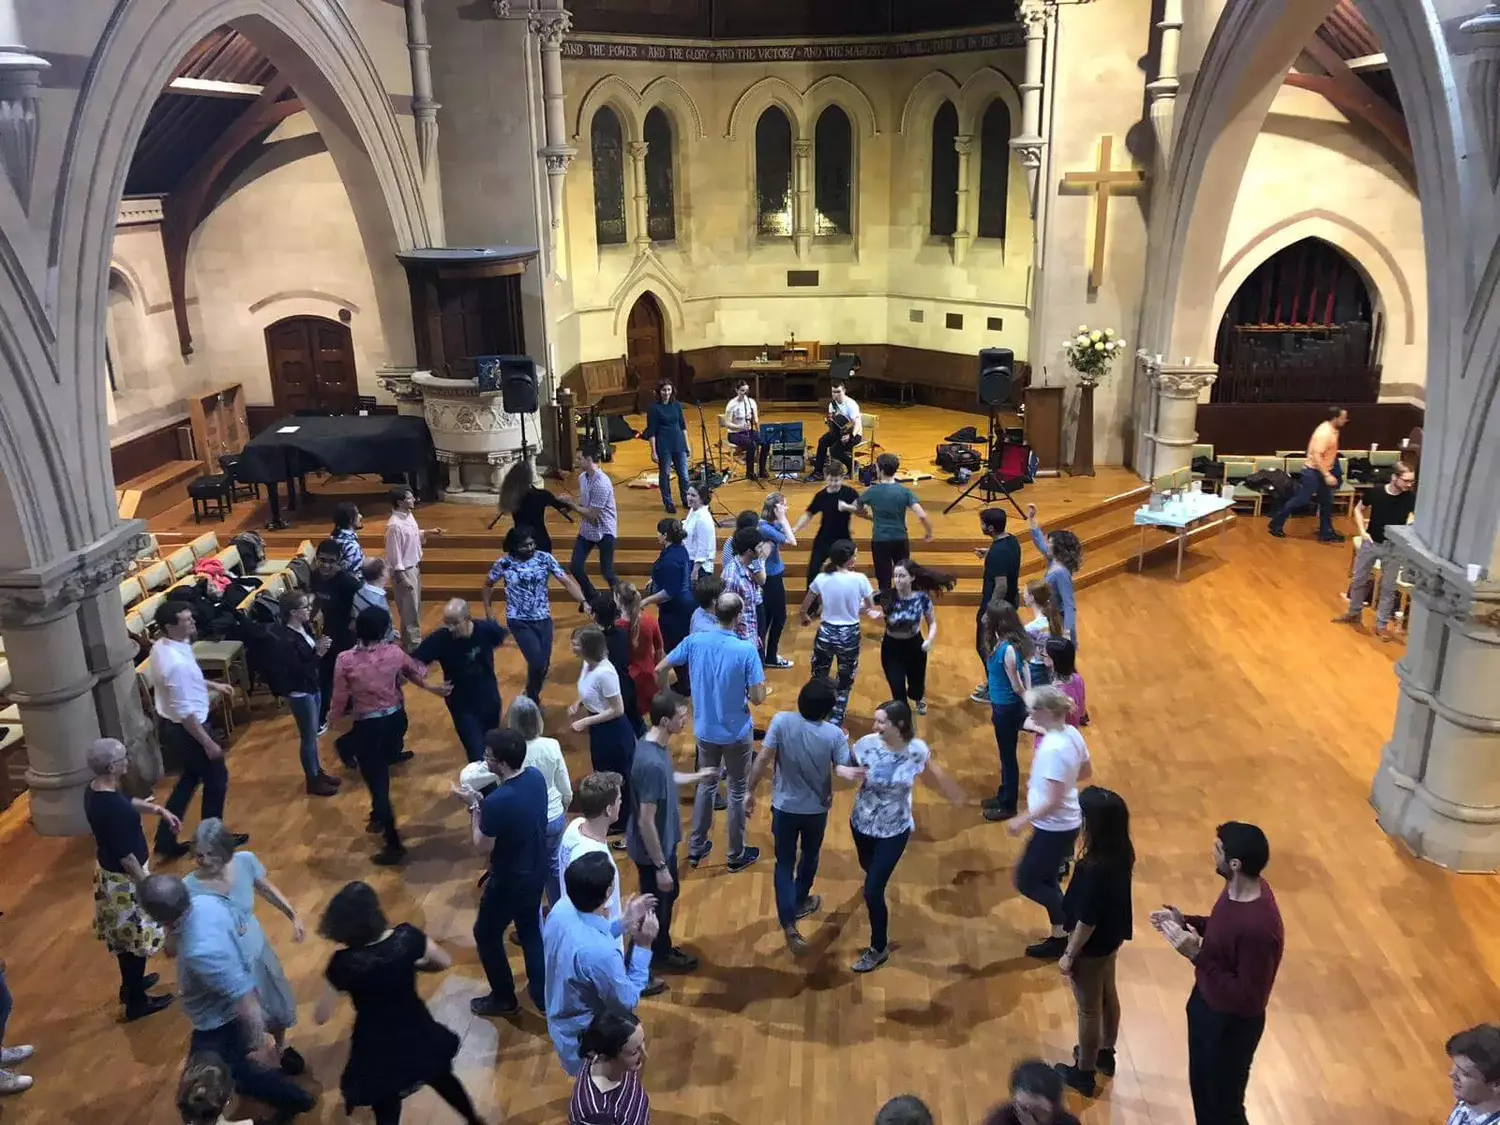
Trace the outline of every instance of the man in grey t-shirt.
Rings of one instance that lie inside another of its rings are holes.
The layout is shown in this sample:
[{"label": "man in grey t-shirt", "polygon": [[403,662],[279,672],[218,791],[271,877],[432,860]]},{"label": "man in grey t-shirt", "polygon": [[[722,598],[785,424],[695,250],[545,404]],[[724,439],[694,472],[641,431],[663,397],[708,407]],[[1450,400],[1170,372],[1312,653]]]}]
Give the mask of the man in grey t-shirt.
[{"label": "man in grey t-shirt", "polygon": [[774,880],[778,917],[789,948],[795,955],[805,952],[807,946],[797,927],[797,921],[819,910],[822,897],[811,894],[832,799],[832,776],[836,763],[850,752],[846,734],[828,719],[836,705],[836,687],[828,678],[813,678],[799,692],[797,712],[782,712],[773,717],[752,767],[747,784],[747,812],[753,809],[754,793],[762,776],[773,768],[772,823],[776,859]]}]

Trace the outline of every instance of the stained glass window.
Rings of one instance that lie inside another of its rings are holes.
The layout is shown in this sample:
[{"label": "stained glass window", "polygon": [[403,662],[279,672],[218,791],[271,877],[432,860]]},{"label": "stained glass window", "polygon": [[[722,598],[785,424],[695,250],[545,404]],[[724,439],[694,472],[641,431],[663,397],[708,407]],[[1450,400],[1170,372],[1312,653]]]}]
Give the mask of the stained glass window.
[{"label": "stained glass window", "polygon": [[659,107],[653,107],[646,115],[643,128],[644,139],[648,147],[645,162],[648,234],[652,241],[671,241],[675,239],[675,219],[673,181],[674,156],[671,124],[665,112]]},{"label": "stained glass window", "polygon": [[815,234],[819,236],[849,235],[852,231],[852,126],[848,116],[840,107],[830,105],[819,116],[815,126],[814,141],[814,176]]},{"label": "stained glass window", "polygon": [[612,108],[605,106],[596,111],[591,125],[591,151],[595,204],[596,238],[599,245],[622,244],[627,240],[625,212],[623,131],[619,118]]},{"label": "stained glass window", "polygon": [[955,145],[958,129],[958,119],[955,105],[945,100],[934,115],[932,127],[930,233],[935,236],[950,237],[956,232],[958,225],[958,155]]},{"label": "stained glass window", "polygon": [[755,137],[757,214],[757,228],[760,235],[776,237],[790,236],[793,228],[792,205],[793,198],[792,131],[790,120],[779,107],[771,106],[762,113],[757,123]]},{"label": "stained glass window", "polygon": [[1004,239],[1006,232],[1010,162],[1011,117],[1006,103],[997,99],[990,104],[982,119],[980,134],[980,173],[978,237]]}]

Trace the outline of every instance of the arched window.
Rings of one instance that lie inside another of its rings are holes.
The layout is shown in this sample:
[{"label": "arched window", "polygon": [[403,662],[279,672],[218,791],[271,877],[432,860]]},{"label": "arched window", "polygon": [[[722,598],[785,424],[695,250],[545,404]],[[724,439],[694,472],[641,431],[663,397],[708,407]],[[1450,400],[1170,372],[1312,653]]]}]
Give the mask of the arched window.
[{"label": "arched window", "polygon": [[958,119],[955,106],[949,101],[944,101],[934,115],[932,128],[930,235],[950,238],[958,229],[958,156],[956,145],[958,130]]},{"label": "arched window", "polygon": [[625,212],[623,131],[619,117],[613,109],[606,106],[596,110],[591,127],[591,147],[597,243],[601,245],[622,244],[627,240]]},{"label": "arched window", "polygon": [[771,106],[762,113],[757,123],[755,137],[757,214],[757,230],[763,236],[791,236],[793,226],[792,211],[792,130],[790,120],[779,107]]},{"label": "arched window", "polygon": [[839,106],[829,105],[817,118],[814,135],[814,204],[815,210],[814,233],[818,236],[850,235],[852,231],[852,146],[852,126],[848,116]]},{"label": "arched window", "polygon": [[137,306],[128,283],[120,270],[111,268],[108,279],[105,354],[107,379],[110,391],[116,393],[137,386],[146,367],[140,310]]},{"label": "arched window", "polygon": [[982,119],[980,133],[980,171],[978,237],[1004,239],[1006,232],[1010,162],[1011,120],[1009,110],[1003,101],[996,99],[988,107]]},{"label": "arched window", "polygon": [[644,119],[643,136],[648,147],[645,159],[648,234],[651,240],[664,242],[675,240],[675,217],[673,183],[673,136],[670,122],[665,112],[658,106],[649,110]]}]

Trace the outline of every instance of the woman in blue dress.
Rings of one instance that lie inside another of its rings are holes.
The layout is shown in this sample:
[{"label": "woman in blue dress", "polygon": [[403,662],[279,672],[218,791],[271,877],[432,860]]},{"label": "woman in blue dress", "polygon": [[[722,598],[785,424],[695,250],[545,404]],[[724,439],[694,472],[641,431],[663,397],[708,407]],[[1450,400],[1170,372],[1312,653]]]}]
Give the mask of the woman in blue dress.
[{"label": "woman in blue dress", "polygon": [[287,1030],[297,1022],[297,1003],[279,960],[254,914],[257,894],[283,914],[292,923],[293,941],[301,943],[306,935],[304,924],[285,896],[267,878],[266,869],[253,852],[235,852],[235,838],[216,817],[201,821],[194,838],[195,871],[182,880],[192,896],[213,895],[223,899],[230,907],[244,938],[240,945],[253,959],[253,974],[267,1030],[274,1039],[283,1072],[294,1076],[306,1067],[299,1053],[285,1044]]},{"label": "woman in blue dress", "polygon": [[672,381],[662,379],[657,386],[657,399],[648,410],[644,436],[650,444],[653,460],[657,463],[659,471],[659,488],[664,510],[670,514],[678,510],[672,499],[670,469],[675,467],[682,505],[687,506],[688,474],[688,450],[686,421],[681,403],[675,397]]},{"label": "woman in blue dress", "polygon": [[[651,593],[644,599],[643,606],[657,606],[664,647],[669,653],[689,634],[696,605],[692,583],[693,564],[684,545],[686,535],[682,523],[669,517],[658,521],[657,530],[661,553],[653,565],[651,575]],[[678,690],[688,695],[686,666],[678,669]],[[649,707],[650,700],[640,700],[642,708]]]}]

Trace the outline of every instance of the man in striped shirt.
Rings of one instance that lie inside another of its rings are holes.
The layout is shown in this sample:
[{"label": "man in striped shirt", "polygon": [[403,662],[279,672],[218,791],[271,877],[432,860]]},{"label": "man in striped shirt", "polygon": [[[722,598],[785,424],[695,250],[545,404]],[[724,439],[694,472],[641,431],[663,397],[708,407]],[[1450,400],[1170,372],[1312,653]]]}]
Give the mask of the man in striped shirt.
[{"label": "man in striped shirt", "polygon": [[586,575],[585,566],[588,556],[596,547],[599,551],[601,571],[607,585],[612,589],[618,584],[614,563],[614,556],[617,532],[617,515],[613,484],[609,477],[598,465],[599,451],[595,446],[585,445],[578,452],[579,468],[577,510],[582,519],[575,540],[569,570],[583,591],[585,603],[591,603],[596,592]]},{"label": "man in striped shirt", "polygon": [[334,513],[334,527],[329,539],[338,544],[343,568],[358,578],[364,561],[364,552],[357,538],[357,533],[363,522],[361,513],[353,502],[342,502],[336,506]]}]

